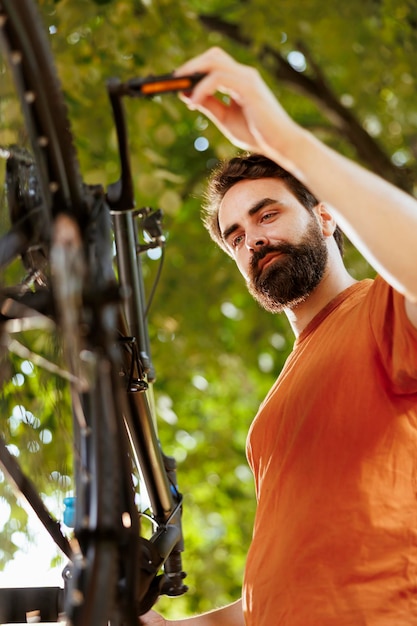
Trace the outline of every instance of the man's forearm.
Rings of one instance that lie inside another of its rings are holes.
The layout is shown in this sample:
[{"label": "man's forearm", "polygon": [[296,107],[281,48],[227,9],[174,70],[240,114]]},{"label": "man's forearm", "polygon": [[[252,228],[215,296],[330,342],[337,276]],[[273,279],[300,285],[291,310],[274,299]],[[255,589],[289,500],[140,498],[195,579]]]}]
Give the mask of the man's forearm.
[{"label": "man's forearm", "polygon": [[[374,267],[381,274],[397,289],[406,295],[417,297],[417,288],[414,256],[417,243],[417,205],[414,198],[328,147],[318,140],[309,132],[299,130],[293,134],[297,139],[290,145],[288,159],[296,163],[299,170],[298,174],[303,181],[319,199],[328,202],[334,210],[336,221],[348,237]],[[275,156],[272,148],[269,157]]]},{"label": "man's forearm", "polygon": [[167,625],[172,626],[244,626],[244,619],[241,600],[237,601],[224,607],[193,617],[180,620],[167,620]]}]

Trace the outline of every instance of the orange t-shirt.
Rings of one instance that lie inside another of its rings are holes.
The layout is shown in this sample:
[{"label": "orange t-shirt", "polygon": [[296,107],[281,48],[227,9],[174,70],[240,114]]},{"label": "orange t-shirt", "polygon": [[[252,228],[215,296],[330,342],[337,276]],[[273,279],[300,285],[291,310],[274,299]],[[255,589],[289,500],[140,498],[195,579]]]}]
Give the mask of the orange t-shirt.
[{"label": "orange t-shirt", "polygon": [[392,290],[381,278],[356,283],[341,294],[319,313],[299,337],[277,381],[261,406],[248,435],[248,459],[254,473],[258,503],[252,544],[248,555],[243,592],[243,604],[247,626],[411,626],[417,623],[417,333],[406,317],[403,297]]}]

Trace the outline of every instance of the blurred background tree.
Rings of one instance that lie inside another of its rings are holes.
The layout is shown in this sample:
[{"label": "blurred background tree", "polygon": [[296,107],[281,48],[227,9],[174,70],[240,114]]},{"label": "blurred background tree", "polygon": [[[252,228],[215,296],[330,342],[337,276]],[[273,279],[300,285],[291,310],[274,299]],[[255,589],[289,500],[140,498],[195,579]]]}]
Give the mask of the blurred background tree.
[{"label": "blurred background tree", "polygon": [[[201,114],[189,112],[174,94],[147,100],[126,102],[137,204],[163,208],[168,237],[164,270],[150,314],[153,356],[157,374],[157,405],[161,422],[160,435],[164,449],[178,458],[180,484],[185,497],[184,517],[189,594],[174,602],[163,600],[159,606],[170,617],[207,609],[238,598],[255,507],[252,479],[245,460],[245,436],[259,404],[277,376],[294,340],[284,317],[267,314],[249,297],[233,263],[211,243],[198,218],[206,177],[219,160],[237,152]],[[349,2],[306,0],[296,3],[289,0],[75,0],[39,0],[68,104],[85,182],[109,184],[119,177],[115,136],[105,84],[109,77],[127,78],[168,72],[212,45],[220,45],[241,61],[257,66],[288,112],[299,122],[331,146],[414,194],[416,177],[417,121],[414,92],[417,25],[417,6],[407,0],[353,0]],[[347,242],[346,265],[356,278],[373,275],[373,270]],[[53,416],[55,385],[40,393],[35,377],[29,375],[33,398],[41,398]],[[5,521],[1,549],[4,561],[14,553],[13,533],[17,528]],[[41,445],[37,454],[54,462],[53,446]],[[156,273],[157,261],[146,262],[149,284]],[[47,426],[53,433],[58,427],[51,418]],[[18,530],[26,526],[23,517]]]}]

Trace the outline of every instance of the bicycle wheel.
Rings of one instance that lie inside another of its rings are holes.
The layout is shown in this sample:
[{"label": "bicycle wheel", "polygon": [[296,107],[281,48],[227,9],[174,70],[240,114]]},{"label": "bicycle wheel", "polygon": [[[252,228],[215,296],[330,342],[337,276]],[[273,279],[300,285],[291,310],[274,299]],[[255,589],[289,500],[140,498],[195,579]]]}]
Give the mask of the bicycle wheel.
[{"label": "bicycle wheel", "polygon": [[[122,482],[118,446],[120,442],[115,417],[117,409],[116,385],[110,357],[105,356],[109,346],[95,347],[90,336],[85,339],[90,360],[85,366],[89,382],[81,384],[78,373],[80,350],[78,332],[81,320],[66,320],[67,310],[77,314],[85,286],[79,280],[85,273],[91,284],[104,273],[88,264],[77,272],[77,266],[84,261],[89,243],[79,235],[91,229],[84,188],[80,175],[65,105],[38,9],[31,0],[0,0],[0,35],[6,60],[13,76],[14,88],[20,101],[27,145],[22,149],[13,138],[12,145],[0,138],[0,151],[6,158],[5,171],[10,222],[7,233],[0,240],[0,265],[7,271],[15,257],[21,257],[28,280],[15,284],[14,268],[7,276],[12,281],[1,289],[1,334],[3,344],[10,348],[10,323],[14,320],[24,334],[26,327],[55,326],[58,332],[52,343],[61,342],[60,330],[69,322],[63,347],[58,343],[59,363],[48,361],[43,352],[38,356],[40,364],[48,362],[70,381],[70,391],[57,381],[58,403],[66,393],[73,410],[74,489],[77,497],[76,534],[81,549],[71,571],[70,595],[67,606],[73,624],[106,624],[112,611],[118,573],[117,544],[110,535],[120,522],[117,501]],[[96,331],[106,333],[111,323],[104,317],[115,314],[106,309],[105,315],[99,315],[99,325]],[[41,506],[38,494],[32,489],[31,496],[35,503],[35,512],[40,515]],[[15,406],[38,421],[42,419],[30,412],[19,399]],[[28,351],[27,362],[36,354],[31,345],[19,349]],[[4,448],[2,461],[3,469],[10,460]],[[17,485],[22,491],[27,488],[26,478]],[[2,393],[2,405],[9,411],[10,406]],[[11,381],[2,379],[3,391]],[[4,413],[3,420],[7,422],[10,413]],[[73,554],[63,539],[67,553]],[[7,98],[1,108],[7,110]],[[61,222],[63,213],[69,221]],[[67,279],[74,275],[74,285]],[[77,334],[71,337],[71,327]]]},{"label": "bicycle wheel", "polygon": [[50,51],[49,44],[37,8],[31,0],[20,0],[16,3],[11,0],[3,0],[0,4],[1,32],[5,52],[9,60],[26,123],[26,128],[36,162],[38,177],[44,202],[53,214],[59,211],[68,211],[82,223],[85,214],[82,184],[64,101]]}]

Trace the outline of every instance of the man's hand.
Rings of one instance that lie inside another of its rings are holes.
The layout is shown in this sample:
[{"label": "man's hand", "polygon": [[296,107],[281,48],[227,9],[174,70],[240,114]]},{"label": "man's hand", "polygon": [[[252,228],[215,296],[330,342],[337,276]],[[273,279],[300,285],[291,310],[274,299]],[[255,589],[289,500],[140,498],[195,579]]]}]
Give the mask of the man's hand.
[{"label": "man's hand", "polygon": [[166,626],[167,622],[162,616],[155,612],[156,611],[151,610],[139,618],[139,626]]},{"label": "man's hand", "polygon": [[274,133],[274,147],[281,146],[280,164],[285,166],[286,156],[286,147],[293,138],[293,134],[299,127],[291,119],[280,105],[255,68],[241,64],[236,61],[220,48],[212,48],[201,55],[189,61],[175,71],[176,75],[191,74],[195,72],[202,72],[207,74],[194,88],[192,92],[180,96],[189,108],[199,110],[215,123],[224,135],[238,147],[255,152],[260,152],[269,155],[271,142],[271,133]]}]

